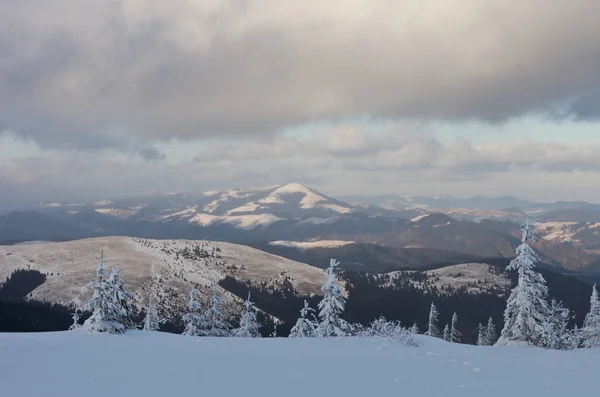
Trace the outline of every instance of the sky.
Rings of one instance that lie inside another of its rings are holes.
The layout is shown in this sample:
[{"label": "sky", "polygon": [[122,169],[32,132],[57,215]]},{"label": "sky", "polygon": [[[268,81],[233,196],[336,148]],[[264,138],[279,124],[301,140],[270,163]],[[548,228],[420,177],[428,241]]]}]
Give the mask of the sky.
[{"label": "sky", "polygon": [[169,0],[0,0],[0,206],[34,200],[78,201],[88,198],[121,197],[144,193],[255,187],[293,182],[303,183],[330,195],[408,194],[470,196],[512,195],[533,200],[581,200],[600,202],[600,29],[600,2],[581,0],[510,0],[499,2],[472,0]]}]

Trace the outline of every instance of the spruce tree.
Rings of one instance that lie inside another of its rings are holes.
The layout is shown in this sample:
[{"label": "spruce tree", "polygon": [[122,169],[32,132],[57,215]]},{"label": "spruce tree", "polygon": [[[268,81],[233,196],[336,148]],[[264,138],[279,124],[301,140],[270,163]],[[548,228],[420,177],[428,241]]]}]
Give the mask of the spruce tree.
[{"label": "spruce tree", "polygon": [[89,331],[94,332],[122,333],[133,327],[132,314],[133,316],[133,296],[130,291],[126,289],[124,284],[120,276],[119,268],[113,267],[110,275],[107,279],[103,263],[102,255],[96,273],[96,280],[91,282],[89,286],[92,290],[92,296],[85,306],[86,310],[92,311],[92,315],[85,321],[84,325]]},{"label": "spruce tree", "polygon": [[448,324],[446,324],[443,331],[443,340],[450,342],[451,340],[451,333],[450,328]]},{"label": "spruce tree", "polygon": [[183,334],[189,336],[200,336],[201,314],[201,306],[197,299],[197,296],[199,292],[196,288],[191,289],[189,294],[188,311],[182,318],[185,324],[185,328]]},{"label": "spruce tree", "polygon": [[492,318],[490,315],[486,328],[485,326],[484,344],[487,346],[493,346],[496,342],[498,337],[496,332],[496,328]]},{"label": "spruce tree", "polygon": [[569,310],[563,307],[562,303],[552,299],[550,306],[550,315],[549,320],[545,324],[545,328],[541,346],[552,349],[569,349],[572,343],[570,333],[567,328],[570,317]]},{"label": "spruce tree", "polygon": [[315,310],[309,307],[308,302],[304,299],[304,307],[300,311],[300,316],[294,326],[291,330],[289,337],[291,338],[296,337],[311,337],[315,336],[315,331],[317,326],[316,319],[314,314]]},{"label": "spruce tree", "polygon": [[452,317],[450,336],[450,341],[456,343],[460,343],[462,339],[462,335],[460,331],[459,331],[457,327],[458,319],[457,313],[455,312]]},{"label": "spruce tree", "polygon": [[319,317],[320,321],[316,330],[316,335],[320,337],[342,336],[346,336],[349,328],[348,324],[340,317],[344,310],[345,306],[345,301],[342,287],[337,283],[337,279],[335,273],[335,268],[340,264],[335,259],[331,259],[329,268],[326,270],[327,276],[326,282],[321,289],[324,295],[318,306],[319,310]]},{"label": "spruce tree", "polygon": [[439,337],[441,336],[440,331],[438,325],[438,321],[439,313],[434,303],[432,302],[431,304],[428,323],[428,329],[425,334],[426,335],[434,337]]},{"label": "spruce tree", "polygon": [[534,269],[540,258],[529,244],[537,241],[534,233],[534,229],[528,218],[526,223],[522,228],[521,244],[516,249],[517,257],[508,265],[507,270],[516,270],[518,274],[517,286],[511,291],[504,314],[504,326],[497,344],[523,343],[537,346],[542,345],[547,321],[550,321],[551,311],[548,301],[548,290],[543,276]]},{"label": "spruce tree", "polygon": [[159,331],[160,325],[166,321],[159,317],[158,311],[155,304],[153,299],[151,297],[149,301],[144,319],[143,328],[144,331]]},{"label": "spruce tree", "polygon": [[223,307],[223,299],[217,295],[217,282],[213,281],[213,293],[210,307],[203,314],[200,320],[200,336],[219,337],[226,337],[231,335],[231,325],[226,320],[227,313]]},{"label": "spruce tree", "polygon": [[480,322],[477,327],[478,334],[477,339],[477,343],[476,341],[477,346],[486,346],[486,333],[487,329]]},{"label": "spruce tree", "polygon": [[261,336],[259,330],[261,326],[257,319],[256,314],[256,309],[250,299],[250,292],[247,299],[244,303],[244,309],[240,321],[239,328],[234,331],[234,336],[239,337],[252,338]]},{"label": "spruce tree", "polygon": [[70,330],[74,330],[79,328],[82,326],[79,322],[81,318],[81,314],[80,311],[79,306],[76,305],[72,314],[72,318],[73,322],[69,329]]},{"label": "spruce tree", "polygon": [[583,327],[579,332],[582,340],[581,343],[583,347],[600,347],[600,299],[598,293],[596,284],[594,284],[590,300],[590,309],[584,320]]},{"label": "spruce tree", "polygon": [[411,333],[415,334],[419,334],[420,332],[419,328],[416,322],[415,322],[410,329]]}]

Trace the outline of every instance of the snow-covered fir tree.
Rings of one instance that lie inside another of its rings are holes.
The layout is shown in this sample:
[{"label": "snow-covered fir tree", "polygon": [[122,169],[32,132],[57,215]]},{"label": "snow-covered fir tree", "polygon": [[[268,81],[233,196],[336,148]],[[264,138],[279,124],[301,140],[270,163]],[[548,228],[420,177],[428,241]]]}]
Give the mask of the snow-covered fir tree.
[{"label": "snow-covered fir tree", "polygon": [[201,306],[197,299],[199,291],[193,287],[189,294],[188,311],[182,318],[185,324],[185,328],[182,335],[193,336],[199,336],[200,334],[202,318],[201,310]]},{"label": "snow-covered fir tree", "polygon": [[443,340],[450,342],[451,340],[451,333],[450,328],[448,324],[446,324],[443,331],[443,335],[442,336]]},{"label": "snow-covered fir tree", "polygon": [[200,336],[219,337],[231,336],[231,325],[226,320],[227,313],[223,307],[223,299],[217,294],[217,283],[216,280],[213,284],[213,291],[211,305],[203,314],[200,320]]},{"label": "snow-covered fir tree", "polygon": [[419,328],[416,322],[415,322],[410,329],[411,333],[415,334],[419,334],[420,332]]},{"label": "snow-covered fir tree", "polygon": [[236,337],[244,337],[248,338],[261,337],[260,332],[261,324],[258,322],[256,314],[256,309],[250,299],[250,292],[247,299],[244,303],[244,309],[242,315],[240,319],[239,328],[236,329],[233,334]]},{"label": "snow-covered fir tree", "polygon": [[335,268],[340,264],[335,259],[331,259],[329,268],[326,270],[327,276],[327,280],[321,289],[324,295],[323,300],[318,304],[319,312],[319,317],[320,321],[317,327],[315,334],[320,337],[342,336],[346,336],[349,329],[348,325],[341,317],[345,307],[345,301],[342,287],[337,283],[337,279],[335,273]]},{"label": "snow-covered fir tree", "polygon": [[434,337],[439,337],[441,336],[438,324],[438,321],[439,313],[434,303],[432,302],[431,304],[428,323],[428,329],[425,334],[426,335]]},{"label": "snow-covered fir tree", "polygon": [[498,338],[495,325],[491,316],[490,316],[488,320],[487,326],[485,328],[484,341],[484,345],[489,346],[493,346],[496,342]]},{"label": "snow-covered fir tree", "polygon": [[92,332],[122,333],[133,327],[132,317],[133,311],[133,295],[125,287],[120,275],[120,271],[115,267],[112,268],[111,273],[107,279],[102,257],[101,258],[96,273],[96,280],[92,281],[89,286],[92,290],[92,296],[85,306],[85,310],[92,311],[92,315],[84,322],[84,327]]},{"label": "snow-covered fir tree", "polygon": [[462,333],[458,330],[457,326],[458,322],[458,316],[456,312],[455,312],[452,317],[451,327],[450,334],[450,341],[456,343],[460,343],[462,340]]},{"label": "snow-covered fir tree", "polygon": [[158,331],[161,324],[165,322],[165,320],[160,318],[153,298],[150,298],[146,309],[146,313],[144,318],[143,329],[145,331]]},{"label": "snow-covered fir tree", "polygon": [[71,326],[70,325],[69,330],[72,330],[80,328],[82,326],[79,322],[81,318],[81,313],[80,309],[78,305],[75,305],[74,310],[72,314],[72,318],[73,322]]},{"label": "snow-covered fir tree", "polygon": [[579,332],[581,339],[581,345],[588,348],[593,347],[600,347],[600,300],[596,284],[594,284],[590,300],[590,308],[584,320],[583,327]]},{"label": "snow-covered fir tree", "polygon": [[409,329],[402,327],[401,322],[388,321],[385,317],[381,316],[372,322],[369,327],[363,328],[358,334],[359,337],[374,337],[385,338],[412,346],[417,346],[418,344],[413,334]]},{"label": "snow-covered fir tree", "polygon": [[486,346],[486,340],[485,342],[486,334],[486,327],[479,323],[477,327],[478,337],[477,335],[477,340],[476,342],[477,346]]},{"label": "snow-covered fir tree", "polygon": [[289,337],[291,338],[296,337],[311,337],[315,336],[315,332],[317,325],[315,314],[315,310],[309,306],[308,302],[304,299],[304,307],[300,311],[300,316],[294,326],[291,330]]},{"label": "snow-covered fir tree", "polygon": [[571,335],[568,329],[568,323],[571,317],[568,309],[563,306],[562,303],[552,299],[550,306],[550,317],[544,324],[544,332],[541,344],[544,347],[554,349],[567,349],[571,348]]},{"label": "snow-covered fir tree", "polygon": [[516,270],[518,274],[517,286],[511,291],[504,314],[504,326],[497,344],[501,345],[513,343],[522,343],[541,346],[546,330],[546,322],[550,321],[551,311],[548,301],[548,290],[543,276],[534,270],[539,257],[529,244],[536,241],[534,228],[528,218],[522,229],[521,244],[516,248],[517,257],[508,265],[507,270]]}]

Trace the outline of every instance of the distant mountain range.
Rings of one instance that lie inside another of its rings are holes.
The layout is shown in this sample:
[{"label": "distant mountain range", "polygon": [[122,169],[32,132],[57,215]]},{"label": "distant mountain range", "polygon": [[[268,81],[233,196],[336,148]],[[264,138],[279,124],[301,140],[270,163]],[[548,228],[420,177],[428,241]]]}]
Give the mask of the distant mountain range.
[{"label": "distant mountain range", "polygon": [[[309,263],[323,260],[329,254],[341,255],[339,247],[302,248],[300,243],[337,240],[349,242],[344,248],[348,259],[379,271],[414,267],[421,268],[438,263],[452,264],[484,258],[511,257],[518,242],[519,225],[527,216],[531,216],[542,239],[538,247],[545,262],[552,266],[581,271],[600,272],[600,205],[580,202],[535,203],[511,197],[459,199],[445,196],[431,197],[388,195],[369,198],[356,196],[333,198],[306,186],[292,183],[286,185],[255,189],[147,195],[117,200],[100,200],[88,203],[40,202],[23,205],[20,209],[0,217],[0,242],[7,244],[31,240],[63,241],[89,237],[117,235],[165,239],[206,239],[241,243]],[[286,246],[270,244],[277,241],[292,242]],[[313,258],[309,252],[319,252]]]}]

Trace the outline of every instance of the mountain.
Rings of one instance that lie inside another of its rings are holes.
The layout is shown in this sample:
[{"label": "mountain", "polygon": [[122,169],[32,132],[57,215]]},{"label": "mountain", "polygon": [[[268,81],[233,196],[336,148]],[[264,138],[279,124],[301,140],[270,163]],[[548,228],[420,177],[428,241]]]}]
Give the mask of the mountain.
[{"label": "mountain", "polygon": [[[583,271],[600,272],[600,253],[594,224],[600,223],[600,206],[583,202],[534,203],[510,197],[458,199],[446,196],[433,197],[388,195],[374,198],[346,197],[349,201],[362,199],[362,203],[351,203],[328,196],[304,185],[291,184],[254,189],[146,195],[115,200],[102,199],[87,203],[65,203],[47,202],[24,205],[22,210],[0,217],[0,243],[11,243],[30,240],[47,240],[58,241],[92,237],[119,235],[156,239],[216,240],[256,246],[271,252],[275,249],[267,243],[275,241],[305,242],[331,240],[343,240],[367,245],[344,249],[357,256],[356,263],[367,264],[378,271],[402,268],[409,266],[423,267],[500,257],[512,257],[519,238],[519,226],[528,215],[545,227],[538,227],[542,241],[540,248],[544,261],[557,267]],[[554,238],[556,231],[551,222],[578,222],[584,226],[568,226],[570,238]],[[311,257],[303,255],[306,261],[328,262],[322,258],[327,253],[327,249]],[[298,253],[288,249],[285,254],[298,259]],[[369,254],[373,244],[380,246],[374,255]],[[331,249],[332,253],[344,257],[343,252]],[[397,249],[406,250],[398,255]]]},{"label": "mountain", "polygon": [[[0,279],[4,280],[16,269],[37,270],[47,276],[46,281],[27,296],[31,299],[69,305],[73,302],[81,304],[87,295],[81,291],[94,277],[100,253],[104,251],[104,262],[107,267],[118,266],[127,285],[134,292],[137,301],[143,308],[151,292],[164,304],[160,311],[170,316],[181,313],[187,305],[187,295],[192,285],[199,285],[202,299],[206,301],[212,292],[212,282],[228,276],[242,282],[248,281],[255,285],[269,284],[275,288],[284,283],[290,283],[300,296],[319,292],[325,278],[324,272],[314,267],[256,250],[250,247],[221,242],[178,240],[148,240],[125,237],[106,237],[66,242],[12,246],[0,246]],[[222,289],[220,290],[229,305],[240,301],[232,294]]]},{"label": "mountain", "polygon": [[2,390],[5,395],[27,397],[84,395],[88,397],[129,396],[161,397],[167,395],[216,395],[226,397],[247,395],[303,397],[310,396],[388,396],[404,394],[418,396],[479,396],[496,397],[534,395],[561,397],[567,392],[583,396],[598,387],[595,376],[600,362],[600,351],[594,349],[573,351],[557,351],[517,346],[503,347],[481,347],[450,343],[432,337],[416,336],[419,346],[408,346],[381,338],[203,338],[139,331],[118,335],[92,334],[73,330],[68,332],[21,334],[6,333],[0,334],[2,350]]}]

